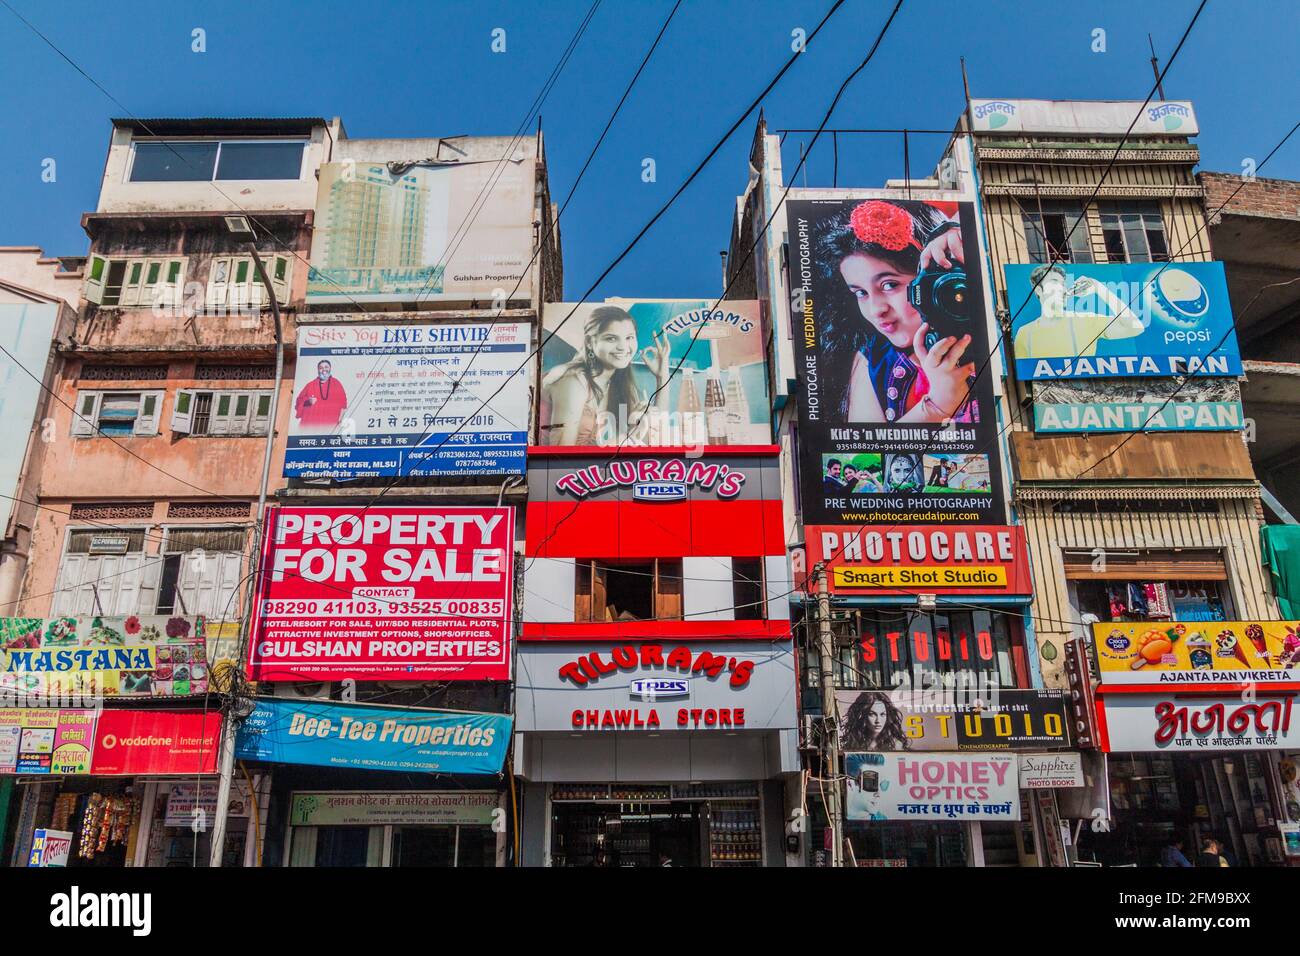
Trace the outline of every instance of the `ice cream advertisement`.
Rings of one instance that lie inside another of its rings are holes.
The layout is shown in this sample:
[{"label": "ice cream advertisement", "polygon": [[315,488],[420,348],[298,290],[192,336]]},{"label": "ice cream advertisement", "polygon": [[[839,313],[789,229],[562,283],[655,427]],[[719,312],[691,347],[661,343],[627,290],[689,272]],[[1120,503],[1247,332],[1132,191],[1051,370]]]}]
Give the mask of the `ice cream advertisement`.
[{"label": "ice cream advertisement", "polygon": [[1093,625],[1096,654],[1102,684],[1194,684],[1236,682],[1271,682],[1300,681],[1300,622],[1292,621],[1190,621],[1186,622],[1145,622],[1099,623]]}]

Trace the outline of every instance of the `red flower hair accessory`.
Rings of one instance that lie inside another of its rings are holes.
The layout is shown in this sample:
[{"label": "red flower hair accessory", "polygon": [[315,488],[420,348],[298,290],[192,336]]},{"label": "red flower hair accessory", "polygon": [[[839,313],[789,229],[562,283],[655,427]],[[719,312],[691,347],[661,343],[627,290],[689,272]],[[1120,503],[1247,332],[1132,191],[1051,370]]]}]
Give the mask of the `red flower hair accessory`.
[{"label": "red flower hair accessory", "polygon": [[913,219],[907,211],[889,202],[872,200],[863,202],[854,208],[851,214],[850,224],[856,237],[864,243],[878,245],[887,250],[897,252],[910,245],[921,248],[914,235]]}]

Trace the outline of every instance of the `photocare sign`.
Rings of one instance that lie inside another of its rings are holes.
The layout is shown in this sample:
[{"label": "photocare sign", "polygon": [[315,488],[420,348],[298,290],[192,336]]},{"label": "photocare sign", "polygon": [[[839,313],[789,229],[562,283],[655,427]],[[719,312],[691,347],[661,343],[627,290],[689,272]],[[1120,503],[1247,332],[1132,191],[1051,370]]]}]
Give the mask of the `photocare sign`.
[{"label": "photocare sign", "polygon": [[241,759],[285,763],[390,771],[480,774],[495,774],[501,772],[511,732],[511,717],[503,714],[394,709],[363,705],[259,698],[252,714],[240,727],[236,741],[236,755]]},{"label": "photocare sign", "polygon": [[286,477],[352,479],[364,477],[523,474],[528,429],[531,327],[526,323],[377,326],[349,324],[300,326],[292,410],[285,463]]},{"label": "photocare sign", "polygon": [[250,673],[253,680],[509,680],[514,531],[512,507],[408,507],[287,507],[271,509],[264,561],[251,644]]},{"label": "photocare sign", "polygon": [[847,797],[845,815],[848,820],[1017,820],[1020,814],[1019,802],[1018,757],[1012,754],[980,754],[846,753]]},{"label": "photocare sign", "polygon": [[1300,682],[1300,621],[1210,621],[1164,622],[1097,623],[1092,626],[1101,684],[1194,686],[1200,684],[1243,682],[1266,684]]},{"label": "photocare sign", "polygon": [[903,592],[1026,595],[1033,593],[1023,528],[1010,526],[920,528],[916,526],[811,526],[806,529],[807,562],[810,567],[824,561],[831,572],[827,579],[831,593],[889,595]]}]

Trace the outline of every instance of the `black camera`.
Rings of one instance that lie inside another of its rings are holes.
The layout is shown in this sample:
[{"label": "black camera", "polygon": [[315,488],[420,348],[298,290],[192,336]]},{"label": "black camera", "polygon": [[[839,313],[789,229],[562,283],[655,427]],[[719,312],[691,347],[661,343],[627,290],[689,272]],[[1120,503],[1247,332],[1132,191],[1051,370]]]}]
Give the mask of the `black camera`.
[{"label": "black camera", "polygon": [[926,349],[932,349],[941,339],[951,336],[960,336],[970,332],[970,311],[967,296],[967,276],[963,268],[943,269],[928,267],[919,272],[908,288],[909,303],[924,317],[929,326],[925,336]]}]

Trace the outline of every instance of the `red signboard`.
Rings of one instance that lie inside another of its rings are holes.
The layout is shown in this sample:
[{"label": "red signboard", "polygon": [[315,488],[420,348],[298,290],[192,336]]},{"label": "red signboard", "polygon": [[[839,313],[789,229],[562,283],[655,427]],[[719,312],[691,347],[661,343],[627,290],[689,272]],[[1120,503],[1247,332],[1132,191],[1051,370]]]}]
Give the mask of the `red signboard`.
[{"label": "red signboard", "polygon": [[270,511],[250,649],[250,676],[255,680],[509,680],[513,582],[513,507],[323,507],[279,507]]},{"label": "red signboard", "polygon": [[222,715],[217,711],[105,710],[99,716],[90,773],[104,775],[147,775],[216,773]]},{"label": "red signboard", "polygon": [[887,596],[926,593],[1030,595],[1032,590],[1023,528],[1016,526],[917,527],[919,526],[860,525],[808,526],[806,530],[807,565],[810,569],[824,561],[828,572],[826,578],[831,593]]}]

